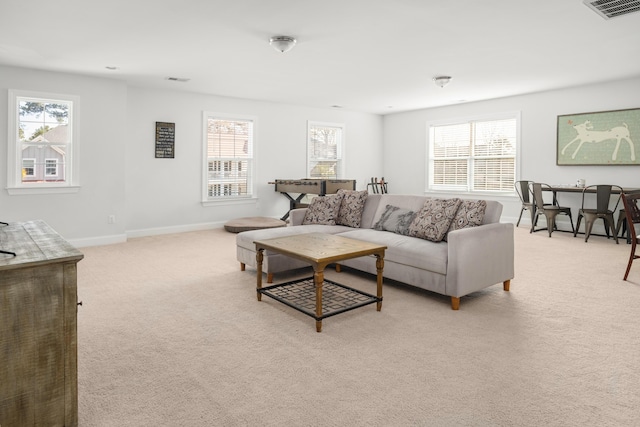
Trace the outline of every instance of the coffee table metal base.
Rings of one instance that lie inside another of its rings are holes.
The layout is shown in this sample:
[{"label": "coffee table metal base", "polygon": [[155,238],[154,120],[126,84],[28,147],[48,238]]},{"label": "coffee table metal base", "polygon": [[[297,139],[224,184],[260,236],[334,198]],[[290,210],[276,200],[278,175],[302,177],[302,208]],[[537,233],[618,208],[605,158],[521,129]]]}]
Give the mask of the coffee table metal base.
[{"label": "coffee table metal base", "polygon": [[325,279],[322,285],[322,313],[319,317],[316,313],[316,291],[314,277],[289,282],[270,286],[258,289],[259,293],[268,296],[313,318],[317,321],[321,321],[326,318],[374,303],[381,303],[383,298]]}]

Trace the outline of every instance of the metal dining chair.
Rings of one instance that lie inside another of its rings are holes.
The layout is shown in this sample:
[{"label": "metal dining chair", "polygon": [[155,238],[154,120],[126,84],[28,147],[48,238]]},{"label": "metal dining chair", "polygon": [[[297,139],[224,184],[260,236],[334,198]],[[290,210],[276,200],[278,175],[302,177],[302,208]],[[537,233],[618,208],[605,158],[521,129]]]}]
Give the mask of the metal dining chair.
[{"label": "metal dining chair", "polygon": [[533,201],[533,196],[531,193],[530,186],[534,181],[522,180],[520,181],[516,181],[514,184],[515,189],[520,199],[522,205],[518,221],[517,222],[516,227],[519,226],[523,212],[527,209],[530,213],[531,217],[531,223],[533,223],[535,214],[535,205]]},{"label": "metal dining chair", "polygon": [[572,216],[570,207],[561,207],[554,196],[552,203],[545,203],[543,197],[543,188],[550,188],[549,184],[537,183],[532,183],[530,187],[533,195],[535,206],[535,213],[530,232],[531,233],[539,230],[535,230],[539,216],[543,215],[546,219],[549,238],[556,227],[555,220],[558,214],[568,215],[573,234],[575,231],[572,220]]},{"label": "metal dining chair", "polygon": [[[620,202],[621,196],[617,197],[616,203],[614,209],[609,209],[613,189],[617,190],[617,194],[622,194],[622,187],[615,185],[592,185],[584,188],[582,194],[582,203],[578,214],[576,226],[574,233],[576,237],[580,226],[581,220],[584,216],[585,222],[585,242],[587,242],[591,233],[593,225],[597,219],[601,218],[604,222],[605,230],[608,239],[612,233],[617,245],[619,243],[615,224],[614,213],[617,209]],[[585,200],[588,195],[589,190],[596,190],[596,208],[585,208]]]},{"label": "metal dining chair", "polygon": [[636,248],[638,243],[640,243],[640,237],[637,224],[640,224],[640,208],[638,205],[640,198],[640,190],[635,190],[622,194],[621,198],[622,198],[627,221],[628,231],[631,238],[631,251],[629,261],[625,272],[624,279],[626,281],[630,271],[631,266],[634,260],[640,258],[640,255],[636,255]]}]

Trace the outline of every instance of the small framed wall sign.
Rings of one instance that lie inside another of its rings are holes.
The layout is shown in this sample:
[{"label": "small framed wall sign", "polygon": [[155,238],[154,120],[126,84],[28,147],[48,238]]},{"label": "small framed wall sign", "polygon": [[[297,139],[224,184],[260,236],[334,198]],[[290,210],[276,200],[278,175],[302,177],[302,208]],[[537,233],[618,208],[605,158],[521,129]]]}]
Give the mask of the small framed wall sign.
[{"label": "small framed wall sign", "polygon": [[608,166],[621,165],[640,165],[640,154],[637,149],[640,149],[640,109],[620,110],[564,115],[558,116],[557,125],[557,165],[604,165]]},{"label": "small framed wall sign", "polygon": [[155,156],[155,158],[175,158],[175,123],[161,122],[156,122]]}]

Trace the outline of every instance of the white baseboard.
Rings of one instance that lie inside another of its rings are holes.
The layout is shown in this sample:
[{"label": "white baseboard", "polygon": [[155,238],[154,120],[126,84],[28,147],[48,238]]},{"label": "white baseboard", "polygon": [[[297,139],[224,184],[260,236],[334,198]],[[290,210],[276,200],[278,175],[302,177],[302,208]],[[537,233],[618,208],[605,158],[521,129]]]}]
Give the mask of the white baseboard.
[{"label": "white baseboard", "polygon": [[128,239],[133,238],[158,235],[178,233],[203,230],[219,228],[223,227],[224,222],[215,222],[211,223],[206,223],[154,228],[134,230],[127,231],[123,234],[87,238],[73,239],[68,240],[72,245],[79,248],[84,247],[107,245],[127,242]]},{"label": "white baseboard", "polygon": [[68,240],[73,246],[78,247],[85,247],[107,245],[121,243],[126,242],[127,238],[126,234],[117,234],[119,235],[114,235],[94,237],[90,238],[70,239]]},{"label": "white baseboard", "polygon": [[182,225],[144,229],[132,230],[126,231],[126,238],[134,238],[158,235],[180,233],[185,232],[205,230],[219,228],[223,227],[225,222],[214,222],[210,223],[206,223]]}]

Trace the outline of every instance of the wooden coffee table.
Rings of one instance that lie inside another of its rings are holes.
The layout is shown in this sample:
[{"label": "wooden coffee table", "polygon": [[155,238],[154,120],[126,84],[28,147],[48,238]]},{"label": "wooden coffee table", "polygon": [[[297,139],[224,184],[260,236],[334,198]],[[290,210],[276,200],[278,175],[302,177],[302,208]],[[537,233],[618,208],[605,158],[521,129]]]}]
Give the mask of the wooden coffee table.
[{"label": "wooden coffee table", "polygon": [[[316,319],[316,332],[321,332],[323,319],[347,311],[373,303],[377,303],[377,311],[381,311],[384,258],[384,253],[388,247],[353,239],[320,233],[308,233],[299,235],[256,241],[257,281],[257,298],[260,302],[263,294],[275,299]],[[376,256],[377,284],[376,296],[324,279],[324,270],[327,265],[349,259],[371,255]],[[264,249],[308,262],[314,269],[313,277],[262,288],[262,266]],[[327,289],[323,301],[323,287]]]}]

